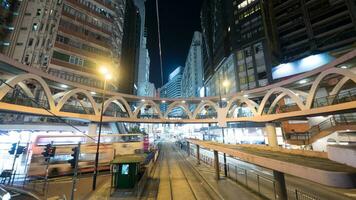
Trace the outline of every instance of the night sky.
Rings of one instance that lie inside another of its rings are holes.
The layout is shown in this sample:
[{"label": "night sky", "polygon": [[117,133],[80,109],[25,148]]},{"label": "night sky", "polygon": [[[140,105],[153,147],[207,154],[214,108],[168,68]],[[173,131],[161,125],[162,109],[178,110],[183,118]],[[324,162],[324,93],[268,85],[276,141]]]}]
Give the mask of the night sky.
[{"label": "night sky", "polygon": [[[203,0],[159,0],[160,24],[161,32],[163,65],[164,83],[166,83],[169,75],[176,67],[180,65],[184,67],[184,65],[194,31],[200,31],[200,11]],[[157,88],[161,87],[161,82],[159,58],[157,26],[155,4],[155,0],[146,0],[146,24],[148,36],[148,48],[151,60],[150,71],[150,81],[154,83]]]}]

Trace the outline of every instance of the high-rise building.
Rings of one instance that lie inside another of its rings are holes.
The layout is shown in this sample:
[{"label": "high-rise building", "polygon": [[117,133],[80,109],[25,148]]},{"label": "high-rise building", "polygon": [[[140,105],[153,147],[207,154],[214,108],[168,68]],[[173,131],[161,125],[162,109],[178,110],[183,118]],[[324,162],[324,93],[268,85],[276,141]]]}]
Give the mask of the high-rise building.
[{"label": "high-rise building", "polygon": [[193,36],[189,51],[186,59],[185,66],[183,71],[182,80],[182,97],[196,97],[200,96],[200,90],[203,86],[203,74],[202,69],[203,65],[202,60],[202,37],[201,33],[196,31]]},{"label": "high-rise building", "polygon": [[[140,30],[140,20],[136,20],[136,16],[138,11],[131,0],[74,0],[40,1],[19,1],[16,3],[19,7],[11,23],[8,25],[10,32],[2,41],[2,47],[1,52],[16,60],[32,67],[40,68],[48,73],[70,81],[94,87],[102,88],[103,80],[97,75],[99,66],[105,65],[110,67],[113,74],[114,80],[110,82],[109,89],[131,93],[135,77],[125,76],[130,75],[135,72],[135,62],[131,62],[131,57],[137,58],[136,45],[131,42],[139,39],[134,33]],[[125,55],[125,59],[120,59]]]},{"label": "high-rise building", "polygon": [[140,96],[151,96],[156,93],[151,91],[153,90],[151,89],[155,90],[154,84],[149,82],[149,78],[150,62],[149,52],[146,46],[147,42],[147,38],[146,33],[143,39],[143,43],[142,47],[140,51],[140,61],[138,69],[137,88],[137,95]]},{"label": "high-rise building", "polygon": [[126,1],[125,21],[123,29],[124,33],[122,45],[122,53],[119,74],[119,88],[121,92],[133,94],[137,93],[136,89],[137,85],[136,86],[139,71],[140,53],[142,35],[142,20],[143,18],[140,13],[140,8],[136,4],[137,1],[133,0]]},{"label": "high-rise building", "polygon": [[177,98],[182,97],[182,93],[181,92],[182,88],[181,84],[182,76],[182,68],[183,67],[179,66],[173,72],[169,74],[169,79],[167,83],[160,88],[160,97],[165,98]]},{"label": "high-rise building", "polygon": [[[206,95],[218,95],[220,90],[221,94],[246,90],[267,85],[277,79],[314,69],[355,48],[356,34],[356,6],[353,0],[333,1],[303,1],[295,0],[287,1],[274,0],[270,1],[254,0],[205,0],[201,12],[201,20],[203,35],[204,82]],[[222,80],[227,80],[231,83],[228,89],[218,87]],[[287,69],[286,68],[288,62],[292,62]]]},{"label": "high-rise building", "polygon": [[[182,76],[183,70],[181,66],[178,66],[173,72],[169,74],[169,77],[168,82],[159,89],[160,97],[163,98],[178,98],[182,97]],[[178,116],[182,114],[182,110],[180,108],[176,108],[169,114],[173,116]],[[161,108],[160,106],[161,111],[166,112],[168,106],[166,105],[168,104],[161,104]]]},{"label": "high-rise building", "polygon": [[13,33],[14,28],[13,24],[17,16],[17,11],[18,13],[20,1],[15,0],[9,1],[11,0],[2,0],[0,3],[0,53],[4,53],[6,49],[7,49],[11,42],[11,38],[10,38],[12,31]]},{"label": "high-rise building", "polygon": [[[268,65],[270,56],[264,56],[269,53],[269,47],[263,21],[263,13],[261,10],[262,1],[257,0],[251,1],[227,0],[223,1],[219,0],[206,0],[203,4],[201,12],[201,22],[203,33],[203,39],[204,43],[203,48],[205,94],[209,96],[230,93],[266,85],[270,81],[267,65]],[[222,81],[229,81],[229,88],[222,88]]]},{"label": "high-rise building", "polygon": [[231,8],[227,2],[230,0],[204,0],[201,11],[201,23],[203,39],[203,62],[204,80],[207,80],[211,77],[221,61],[225,56],[229,55],[230,51],[228,32],[228,26],[229,20],[228,13]]},{"label": "high-rise building", "polygon": [[138,91],[142,94],[144,95],[137,95],[140,96],[155,97],[156,95],[156,89],[154,84],[149,82],[144,82],[146,83],[141,83],[141,86]]},{"label": "high-rise building", "polygon": [[278,55],[281,63],[285,63],[324,52],[339,50],[342,54],[350,48],[355,48],[356,36],[356,2],[352,0],[330,1],[325,0],[311,1],[306,1],[292,0],[287,2],[278,0],[272,0],[267,2],[271,18],[270,18],[273,29],[278,38]]},{"label": "high-rise building", "polygon": [[231,45],[236,58],[236,68],[237,76],[236,83],[237,91],[246,90],[267,85],[272,80],[271,71],[272,62],[275,60],[272,55],[275,48],[272,36],[268,33],[270,31],[268,22],[269,16],[267,11],[266,13],[266,6],[265,1],[257,0],[234,0],[230,5],[232,8],[232,15],[230,23],[231,37]]}]

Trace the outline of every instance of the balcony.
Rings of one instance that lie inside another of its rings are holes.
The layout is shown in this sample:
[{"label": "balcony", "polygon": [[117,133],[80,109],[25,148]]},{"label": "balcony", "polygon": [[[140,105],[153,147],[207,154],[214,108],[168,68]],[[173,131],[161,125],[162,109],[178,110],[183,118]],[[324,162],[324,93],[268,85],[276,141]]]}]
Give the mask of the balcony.
[{"label": "balcony", "polygon": [[52,58],[50,63],[56,65],[61,66],[67,68],[69,68],[73,70],[87,73],[92,74],[97,72],[95,70],[91,70],[85,67],[72,64],[56,59]]},{"label": "balcony", "polygon": [[90,36],[84,35],[84,34],[70,29],[62,26],[59,26],[58,30],[64,33],[71,35],[73,35],[80,38],[101,46],[110,49],[111,47],[112,46],[103,41],[101,41],[96,38],[94,38]]},{"label": "balcony", "polygon": [[110,32],[105,30],[100,27],[96,26],[93,24],[87,22],[63,10],[62,13],[62,15],[74,20],[77,22],[79,22],[84,25],[88,26],[96,30],[104,33],[110,36],[111,34]]},{"label": "balcony", "polygon": [[54,45],[54,47],[65,50],[65,51],[69,51],[74,53],[82,55],[89,58],[93,58],[105,61],[106,62],[112,62],[107,58],[110,58],[110,54],[105,56],[106,55],[101,55],[86,51],[85,50],[76,48],[62,43],[60,43],[56,41]]},{"label": "balcony", "polygon": [[110,4],[105,2],[102,0],[96,0],[94,1],[100,4],[113,11],[114,11],[114,9],[113,5]]},{"label": "balcony", "polygon": [[113,22],[113,20],[109,18],[104,17],[106,16],[101,15],[98,13],[92,10],[86,6],[82,4],[79,2],[77,1],[79,0],[65,0],[68,2],[80,8],[85,10],[94,15],[111,23]]}]

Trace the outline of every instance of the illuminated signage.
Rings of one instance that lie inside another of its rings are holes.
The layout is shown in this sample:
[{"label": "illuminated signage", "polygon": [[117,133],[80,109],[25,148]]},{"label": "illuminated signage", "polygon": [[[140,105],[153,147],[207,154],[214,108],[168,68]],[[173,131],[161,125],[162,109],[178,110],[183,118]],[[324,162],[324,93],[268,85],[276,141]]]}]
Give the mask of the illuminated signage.
[{"label": "illuminated signage", "polygon": [[335,59],[335,58],[331,56],[327,53],[321,53],[323,54],[318,54],[309,56],[299,60],[293,62],[281,64],[277,66],[272,68],[272,75],[273,79],[277,79],[282,78],[301,73],[313,70],[322,66],[329,63]]}]

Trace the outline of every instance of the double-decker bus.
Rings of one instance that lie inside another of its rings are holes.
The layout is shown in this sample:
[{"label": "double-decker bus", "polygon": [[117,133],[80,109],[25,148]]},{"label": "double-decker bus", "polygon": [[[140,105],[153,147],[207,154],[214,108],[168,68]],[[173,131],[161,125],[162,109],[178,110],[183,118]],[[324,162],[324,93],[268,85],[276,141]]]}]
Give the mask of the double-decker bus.
[{"label": "double-decker bus", "polygon": [[[46,163],[44,156],[42,154],[46,145],[52,142],[56,149],[55,156],[50,159],[49,170],[49,175],[52,176],[64,175],[72,172],[72,168],[68,162],[68,160],[72,159],[72,148],[78,145],[79,141],[81,144],[80,153],[78,166],[81,172],[88,172],[93,171],[97,145],[97,136],[92,136],[90,137],[78,135],[38,135],[36,138],[32,146],[32,154],[28,172],[28,176],[41,176],[45,175]],[[101,137],[99,153],[99,170],[108,170],[111,161],[115,155],[121,155],[134,154],[143,151],[144,146],[143,141],[144,138],[142,134],[110,134],[108,135],[102,135]]]}]

